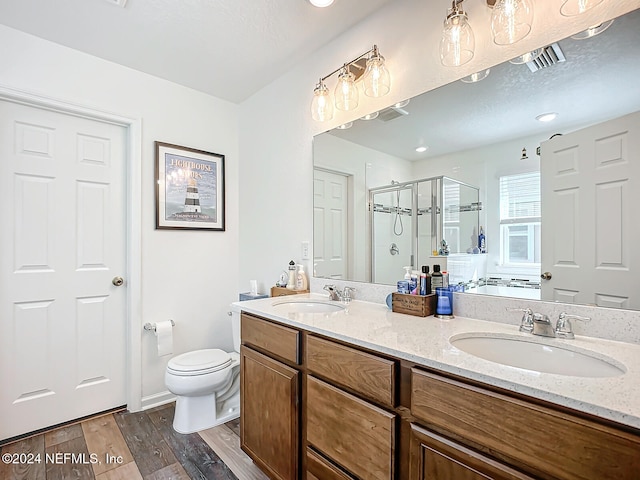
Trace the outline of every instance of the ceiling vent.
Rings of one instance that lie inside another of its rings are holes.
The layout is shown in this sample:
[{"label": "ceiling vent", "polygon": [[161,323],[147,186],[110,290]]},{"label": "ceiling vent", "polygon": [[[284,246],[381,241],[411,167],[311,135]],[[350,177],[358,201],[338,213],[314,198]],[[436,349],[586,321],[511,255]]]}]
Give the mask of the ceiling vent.
[{"label": "ceiling vent", "polygon": [[544,48],[542,52],[535,60],[525,63],[532,72],[535,72],[541,69],[550,67],[551,66],[566,61],[564,54],[558,44],[555,43]]},{"label": "ceiling vent", "polygon": [[405,110],[401,108],[395,107],[392,106],[384,109],[379,112],[379,116],[376,119],[386,122],[390,121],[402,116],[408,115],[410,113]]}]

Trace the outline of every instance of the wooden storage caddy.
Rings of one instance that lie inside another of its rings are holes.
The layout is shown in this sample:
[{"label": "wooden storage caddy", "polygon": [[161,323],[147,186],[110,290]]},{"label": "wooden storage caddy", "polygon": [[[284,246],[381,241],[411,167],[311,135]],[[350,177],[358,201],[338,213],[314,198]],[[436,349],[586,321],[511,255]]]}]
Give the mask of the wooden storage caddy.
[{"label": "wooden storage caddy", "polygon": [[394,312],[424,317],[435,314],[436,306],[436,294],[430,294],[425,296],[419,295],[402,294],[394,292],[392,295],[392,311]]},{"label": "wooden storage caddy", "polygon": [[289,295],[302,294],[309,293],[309,289],[301,290],[293,290],[282,287],[273,286],[272,288],[271,286],[271,294],[270,292],[271,297],[284,296]]}]

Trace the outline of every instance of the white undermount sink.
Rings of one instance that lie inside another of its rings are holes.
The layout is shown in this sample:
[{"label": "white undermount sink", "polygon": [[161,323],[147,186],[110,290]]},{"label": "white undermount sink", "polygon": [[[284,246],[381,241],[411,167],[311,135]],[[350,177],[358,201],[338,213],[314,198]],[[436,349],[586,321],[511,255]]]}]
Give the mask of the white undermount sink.
[{"label": "white undermount sink", "polygon": [[452,345],[460,350],[477,357],[497,363],[532,371],[570,376],[585,377],[611,377],[624,374],[627,370],[621,363],[609,357],[582,349],[551,344],[519,336],[497,335],[479,333],[457,334],[449,340]]},{"label": "white undermount sink", "polygon": [[284,300],[273,303],[274,308],[283,312],[298,313],[332,313],[344,310],[346,307],[342,304],[334,302],[315,300]]}]

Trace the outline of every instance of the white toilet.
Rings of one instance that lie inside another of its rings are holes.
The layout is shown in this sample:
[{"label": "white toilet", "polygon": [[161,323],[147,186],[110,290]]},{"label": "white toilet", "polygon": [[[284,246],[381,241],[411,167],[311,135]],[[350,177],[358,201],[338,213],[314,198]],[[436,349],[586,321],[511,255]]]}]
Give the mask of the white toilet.
[{"label": "white toilet", "polygon": [[231,312],[234,352],[228,353],[219,349],[205,349],[188,352],[171,358],[168,363],[165,375],[166,388],[177,397],[173,425],[175,431],[185,434],[207,429],[239,417],[240,405],[239,373],[240,369],[240,310],[232,306]]}]

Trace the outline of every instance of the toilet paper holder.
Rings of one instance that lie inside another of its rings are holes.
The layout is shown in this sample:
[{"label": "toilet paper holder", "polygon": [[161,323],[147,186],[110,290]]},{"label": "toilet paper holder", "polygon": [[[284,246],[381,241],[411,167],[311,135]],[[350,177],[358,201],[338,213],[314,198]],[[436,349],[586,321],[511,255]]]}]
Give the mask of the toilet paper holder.
[{"label": "toilet paper holder", "polygon": [[[156,324],[154,324],[148,322],[144,324],[144,329],[148,331],[152,331],[155,332],[156,330]],[[175,326],[175,323],[173,319],[168,320],[171,322],[172,327]]]}]

